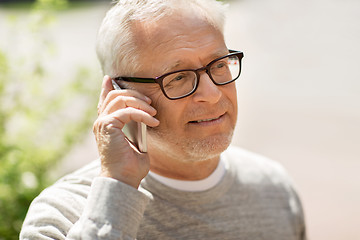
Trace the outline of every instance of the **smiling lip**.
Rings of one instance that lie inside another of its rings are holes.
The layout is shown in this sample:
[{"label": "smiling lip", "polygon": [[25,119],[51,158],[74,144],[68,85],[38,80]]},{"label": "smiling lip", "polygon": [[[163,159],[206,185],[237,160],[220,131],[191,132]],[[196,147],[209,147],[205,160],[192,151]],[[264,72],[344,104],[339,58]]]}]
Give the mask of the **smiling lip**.
[{"label": "smiling lip", "polygon": [[217,117],[210,118],[197,120],[191,121],[188,123],[196,123],[194,124],[199,123],[208,123],[213,122],[220,119],[223,115],[224,117],[224,114],[221,115]]}]

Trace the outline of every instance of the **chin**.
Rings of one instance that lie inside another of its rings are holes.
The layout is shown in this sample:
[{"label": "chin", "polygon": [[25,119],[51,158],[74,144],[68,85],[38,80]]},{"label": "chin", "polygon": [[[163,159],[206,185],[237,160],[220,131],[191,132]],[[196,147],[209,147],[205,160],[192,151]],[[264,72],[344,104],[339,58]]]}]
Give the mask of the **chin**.
[{"label": "chin", "polygon": [[183,146],[183,151],[187,157],[183,159],[186,161],[191,162],[204,161],[215,158],[218,158],[222,152],[223,152],[227,149],[231,142],[233,133],[229,134],[224,134],[213,136],[210,138],[199,140],[193,140],[187,141],[185,146]]},{"label": "chin", "polygon": [[191,137],[175,137],[171,134],[165,133],[161,131],[155,131],[152,128],[148,133],[148,147],[149,153],[152,151],[156,152],[162,156],[166,156],[173,159],[177,159],[178,161],[193,162],[204,161],[220,157],[218,156],[227,149],[231,142],[233,134],[233,129],[223,133],[219,133],[201,138]]}]

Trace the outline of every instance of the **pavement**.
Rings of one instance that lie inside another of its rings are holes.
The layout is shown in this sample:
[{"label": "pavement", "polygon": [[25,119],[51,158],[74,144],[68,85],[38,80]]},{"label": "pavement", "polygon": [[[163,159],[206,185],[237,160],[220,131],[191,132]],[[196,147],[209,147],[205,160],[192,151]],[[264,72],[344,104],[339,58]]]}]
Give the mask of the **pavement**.
[{"label": "pavement", "polygon": [[[239,109],[238,123],[235,134],[233,144],[264,155],[276,160],[283,164],[291,176],[303,202],[306,217],[309,239],[320,240],[360,239],[359,221],[360,183],[360,76],[358,55],[360,57],[360,0],[320,0],[306,1],[278,0],[234,0],[230,2],[225,31],[225,37],[229,48],[244,51],[242,78],[237,82]],[[105,2],[82,9],[71,10],[60,14],[54,27],[55,41],[59,48],[56,63],[59,73],[65,80],[67,75],[62,70],[67,69],[71,72],[72,67],[81,64],[90,66],[100,73],[95,57],[94,46],[97,29],[108,6]],[[88,136],[73,149],[58,168],[58,174],[62,174],[80,166],[97,157],[96,146],[90,130]],[[4,38],[5,25],[4,17],[9,11],[0,8],[0,45]]]}]

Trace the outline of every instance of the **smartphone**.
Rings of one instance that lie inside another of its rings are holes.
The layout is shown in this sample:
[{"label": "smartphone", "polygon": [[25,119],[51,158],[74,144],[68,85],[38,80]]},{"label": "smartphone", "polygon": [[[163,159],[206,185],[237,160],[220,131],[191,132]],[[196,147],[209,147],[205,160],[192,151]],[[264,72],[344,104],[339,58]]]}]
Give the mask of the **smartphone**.
[{"label": "smartphone", "polygon": [[[140,122],[131,121],[124,126],[122,130],[124,133],[128,141],[136,147],[139,151],[143,153],[147,152],[147,127],[144,123]],[[113,80],[112,79],[112,83],[114,90],[121,90],[121,87]]]}]

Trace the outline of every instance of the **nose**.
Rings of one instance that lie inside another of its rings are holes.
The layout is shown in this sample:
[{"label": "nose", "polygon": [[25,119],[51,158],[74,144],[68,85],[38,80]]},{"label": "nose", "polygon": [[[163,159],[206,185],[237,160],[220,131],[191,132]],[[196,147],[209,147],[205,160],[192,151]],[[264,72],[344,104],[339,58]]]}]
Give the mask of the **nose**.
[{"label": "nose", "polygon": [[201,102],[217,103],[220,99],[222,95],[222,90],[221,92],[220,86],[215,85],[208,75],[204,70],[200,74],[199,84],[197,89],[193,95],[193,97],[194,101]]}]

